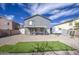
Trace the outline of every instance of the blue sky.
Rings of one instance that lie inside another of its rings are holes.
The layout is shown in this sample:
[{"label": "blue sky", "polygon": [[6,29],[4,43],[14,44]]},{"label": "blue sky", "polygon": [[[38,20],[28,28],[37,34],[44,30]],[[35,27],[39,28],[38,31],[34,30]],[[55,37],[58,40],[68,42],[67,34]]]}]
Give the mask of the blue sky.
[{"label": "blue sky", "polygon": [[26,4],[22,3],[15,3],[17,4],[13,3],[8,3],[10,4],[6,3],[2,3],[1,5],[0,3],[0,16],[4,16],[9,19],[12,20],[13,20],[19,23],[23,23],[25,18],[27,18],[34,15],[38,14],[48,18],[52,20],[52,25],[54,25],[67,21],[77,17],[79,17],[79,4],[77,3],[24,3]]}]

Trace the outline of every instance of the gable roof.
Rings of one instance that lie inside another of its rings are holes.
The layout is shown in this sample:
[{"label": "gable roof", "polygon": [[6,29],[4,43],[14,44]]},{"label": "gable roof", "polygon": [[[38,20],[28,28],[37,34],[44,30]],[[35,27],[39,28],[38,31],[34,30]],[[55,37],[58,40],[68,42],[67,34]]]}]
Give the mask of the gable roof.
[{"label": "gable roof", "polygon": [[75,18],[74,18],[68,21],[66,21],[62,23],[55,25],[54,26],[60,25],[66,23],[74,21],[79,19],[79,17]]},{"label": "gable roof", "polygon": [[29,17],[24,19],[24,21],[34,17],[39,16],[46,19],[47,20],[51,21],[49,22],[53,21],[49,19],[48,18],[41,15],[36,14],[36,15]]},{"label": "gable roof", "polygon": [[1,19],[8,21],[13,22],[19,25],[20,25],[20,24],[13,20],[10,20],[8,19],[4,16],[0,16],[0,20]]}]

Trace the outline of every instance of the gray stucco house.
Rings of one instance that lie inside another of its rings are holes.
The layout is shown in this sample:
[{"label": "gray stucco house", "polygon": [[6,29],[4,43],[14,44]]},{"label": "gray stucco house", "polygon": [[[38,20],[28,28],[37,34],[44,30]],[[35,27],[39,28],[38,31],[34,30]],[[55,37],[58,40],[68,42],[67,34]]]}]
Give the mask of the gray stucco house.
[{"label": "gray stucco house", "polygon": [[38,35],[42,35],[51,34],[52,32],[52,28],[50,28],[50,26],[51,20],[47,18],[40,15],[35,15],[31,17],[30,17],[26,19],[25,18],[24,24],[25,34]]}]

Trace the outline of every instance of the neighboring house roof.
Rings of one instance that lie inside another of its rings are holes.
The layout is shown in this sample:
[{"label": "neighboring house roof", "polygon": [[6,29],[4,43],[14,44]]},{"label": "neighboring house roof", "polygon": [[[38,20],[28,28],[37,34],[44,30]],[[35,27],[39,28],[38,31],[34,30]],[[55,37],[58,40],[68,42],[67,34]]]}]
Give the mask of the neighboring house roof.
[{"label": "neighboring house roof", "polygon": [[10,20],[8,19],[4,16],[0,16],[0,18],[2,18],[4,20],[13,22],[19,24],[17,25],[21,25],[18,23],[12,19]]},{"label": "neighboring house roof", "polygon": [[[21,25],[13,20],[10,20],[8,19],[4,16],[0,16],[0,25],[1,23],[0,27],[3,28],[8,29],[6,28],[10,27],[14,28],[14,27],[18,26],[19,26]],[[12,23],[8,26],[6,24],[10,23]],[[13,27],[11,26],[13,26],[15,26]],[[11,25],[11,24],[12,24],[13,25]]]},{"label": "neighboring house roof", "polygon": [[49,22],[53,21],[44,16],[36,14],[36,15],[29,17],[24,19],[24,21],[34,17],[39,16],[46,19],[47,20],[51,21]]},{"label": "neighboring house roof", "polygon": [[75,18],[74,18],[70,20],[63,22],[59,24],[53,26],[55,26],[60,25],[66,23],[74,21],[79,19],[79,17]]},{"label": "neighboring house roof", "polygon": [[0,18],[3,18],[1,15]]}]

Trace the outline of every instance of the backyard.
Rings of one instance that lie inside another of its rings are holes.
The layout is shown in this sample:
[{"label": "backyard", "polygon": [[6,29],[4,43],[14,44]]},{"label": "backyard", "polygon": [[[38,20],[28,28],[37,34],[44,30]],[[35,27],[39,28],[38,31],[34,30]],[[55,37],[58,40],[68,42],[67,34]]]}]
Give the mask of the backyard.
[{"label": "backyard", "polygon": [[0,52],[5,52],[9,53],[7,52],[12,53],[21,53],[34,52],[40,52],[53,51],[70,51],[77,50],[65,44],[58,41],[40,41],[38,42],[20,42],[13,45],[4,45],[0,47]]}]

